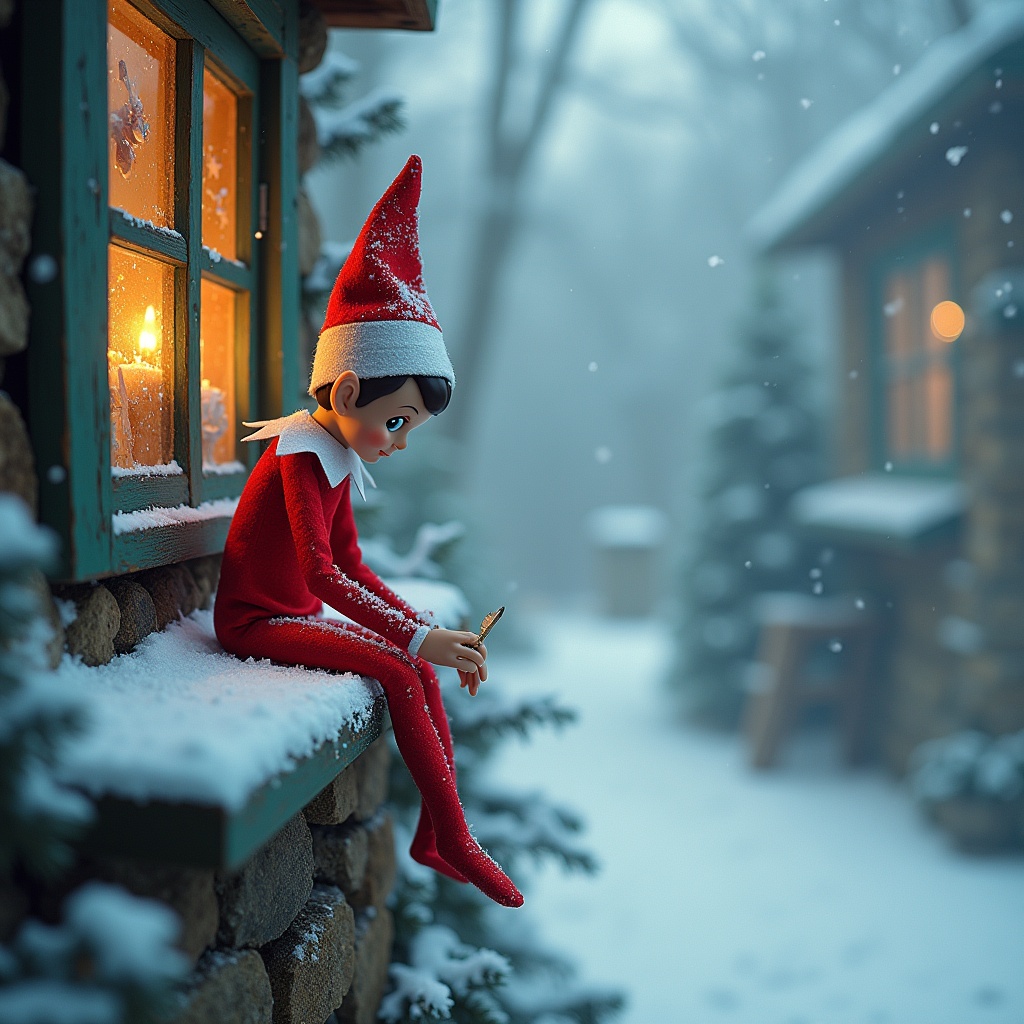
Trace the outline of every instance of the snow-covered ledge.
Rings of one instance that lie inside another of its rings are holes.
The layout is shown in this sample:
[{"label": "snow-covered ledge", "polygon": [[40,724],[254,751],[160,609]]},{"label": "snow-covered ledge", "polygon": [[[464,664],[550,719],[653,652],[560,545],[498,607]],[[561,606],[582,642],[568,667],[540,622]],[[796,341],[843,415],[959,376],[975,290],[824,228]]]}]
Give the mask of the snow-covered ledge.
[{"label": "snow-covered ledge", "polygon": [[[362,677],[236,659],[221,649],[213,633],[212,612],[201,610],[142,641],[135,650],[95,669],[66,657],[56,674],[58,681],[84,698],[89,727],[67,749],[66,779],[97,799],[99,821],[87,844],[95,851],[231,869],[239,865],[367,748],[383,731],[385,704],[379,683]],[[464,597],[452,585],[422,580],[396,580],[389,583],[416,607],[431,609],[438,623],[457,625],[464,615]]]}]

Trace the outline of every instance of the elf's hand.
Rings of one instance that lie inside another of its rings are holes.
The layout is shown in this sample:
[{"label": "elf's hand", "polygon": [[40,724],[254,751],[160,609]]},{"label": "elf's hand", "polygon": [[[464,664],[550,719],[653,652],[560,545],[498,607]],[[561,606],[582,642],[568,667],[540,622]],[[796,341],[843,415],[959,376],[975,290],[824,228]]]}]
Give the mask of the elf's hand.
[{"label": "elf's hand", "polygon": [[456,669],[459,673],[461,686],[468,687],[471,695],[476,695],[480,682],[485,681],[487,677],[486,660],[486,647],[482,645],[478,648],[466,646],[476,642],[477,634],[466,631],[451,630],[440,628],[431,629],[424,639],[418,651],[418,656],[431,663]]}]

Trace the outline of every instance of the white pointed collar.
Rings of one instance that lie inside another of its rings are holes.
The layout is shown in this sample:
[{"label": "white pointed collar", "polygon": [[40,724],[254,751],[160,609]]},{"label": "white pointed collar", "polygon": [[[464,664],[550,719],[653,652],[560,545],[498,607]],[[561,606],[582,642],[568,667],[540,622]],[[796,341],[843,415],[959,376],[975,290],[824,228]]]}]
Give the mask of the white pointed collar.
[{"label": "white pointed collar", "polygon": [[277,437],[278,443],[276,454],[280,456],[310,451],[317,456],[331,487],[336,487],[349,475],[361,496],[365,500],[365,483],[377,487],[359,456],[353,450],[340,443],[304,409],[291,415],[273,420],[245,423],[244,426],[261,428],[242,441],[268,440]]}]

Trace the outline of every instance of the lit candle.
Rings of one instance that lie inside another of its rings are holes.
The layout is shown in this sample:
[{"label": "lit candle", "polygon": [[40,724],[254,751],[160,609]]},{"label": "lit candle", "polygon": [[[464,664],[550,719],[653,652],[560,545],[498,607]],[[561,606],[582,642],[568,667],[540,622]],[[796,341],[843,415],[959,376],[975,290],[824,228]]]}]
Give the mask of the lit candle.
[{"label": "lit candle", "polygon": [[151,305],[146,308],[143,326],[138,339],[138,351],[133,362],[118,366],[119,382],[123,387],[123,398],[129,421],[133,464],[144,466],[158,465],[166,461],[165,446],[165,402],[163,374],[159,366],[152,364],[159,361],[155,308]]}]

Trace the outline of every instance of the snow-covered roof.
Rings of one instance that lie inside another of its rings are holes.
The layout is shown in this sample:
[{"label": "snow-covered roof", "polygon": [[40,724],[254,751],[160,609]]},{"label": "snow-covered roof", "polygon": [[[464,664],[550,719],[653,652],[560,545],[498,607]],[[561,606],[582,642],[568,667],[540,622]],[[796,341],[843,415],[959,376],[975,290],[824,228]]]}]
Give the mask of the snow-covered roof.
[{"label": "snow-covered roof", "polygon": [[856,538],[897,545],[907,545],[959,518],[966,508],[966,492],[959,481],[894,476],[887,474],[868,474],[861,476],[844,478],[806,488],[796,494],[791,502],[791,510],[797,522],[804,526]]},{"label": "snow-covered roof", "polygon": [[[100,667],[88,667],[66,656],[55,674],[60,690],[72,690],[82,699],[87,719],[85,732],[69,741],[62,763],[62,780],[100,796],[108,795],[140,801],[182,802],[220,807],[230,812],[240,810],[254,793],[349,728],[358,732],[369,723],[380,684],[362,677],[239,659],[224,652],[215,638],[211,612],[199,611],[146,638],[136,650]],[[440,624],[458,625],[450,619],[464,612],[462,593],[450,585],[430,580],[392,581],[390,585],[418,607],[432,609]]]},{"label": "snow-covered roof", "polygon": [[944,98],[979,67],[998,57],[1001,51],[1024,38],[1024,6],[1016,0],[983,7],[967,26],[934,42],[913,67],[837,129],[794,168],[764,207],[752,219],[747,230],[757,248],[764,251],[785,243],[805,222],[882,158],[911,132],[927,139],[930,117]]}]

